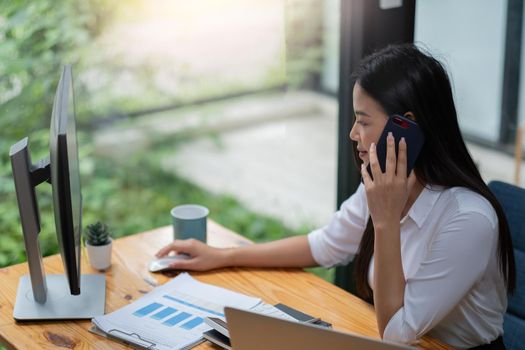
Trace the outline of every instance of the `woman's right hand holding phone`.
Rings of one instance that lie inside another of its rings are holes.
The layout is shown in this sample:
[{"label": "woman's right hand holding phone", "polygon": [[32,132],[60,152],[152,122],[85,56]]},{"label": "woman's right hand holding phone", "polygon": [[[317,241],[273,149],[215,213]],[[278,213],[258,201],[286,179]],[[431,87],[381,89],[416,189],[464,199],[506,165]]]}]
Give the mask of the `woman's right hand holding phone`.
[{"label": "woman's right hand holding phone", "polygon": [[365,187],[368,205],[375,228],[382,227],[394,227],[398,226],[410,193],[417,180],[414,171],[407,179],[407,145],[405,139],[401,138],[399,145],[399,152],[397,158],[395,150],[395,139],[390,131],[387,137],[386,170],[383,174],[378,159],[376,150],[376,146],[373,142],[369,150],[370,158],[370,165],[373,175],[372,179],[363,164],[361,171]]}]

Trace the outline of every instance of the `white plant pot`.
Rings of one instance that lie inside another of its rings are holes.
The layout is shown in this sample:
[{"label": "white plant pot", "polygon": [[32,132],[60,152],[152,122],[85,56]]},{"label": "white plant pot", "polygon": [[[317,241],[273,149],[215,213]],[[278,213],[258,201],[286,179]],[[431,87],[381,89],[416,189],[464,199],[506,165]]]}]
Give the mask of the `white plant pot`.
[{"label": "white plant pot", "polygon": [[93,246],[86,242],[86,246],[90,264],[95,269],[104,270],[110,267],[111,264],[112,240],[110,237],[110,243],[102,246]]}]

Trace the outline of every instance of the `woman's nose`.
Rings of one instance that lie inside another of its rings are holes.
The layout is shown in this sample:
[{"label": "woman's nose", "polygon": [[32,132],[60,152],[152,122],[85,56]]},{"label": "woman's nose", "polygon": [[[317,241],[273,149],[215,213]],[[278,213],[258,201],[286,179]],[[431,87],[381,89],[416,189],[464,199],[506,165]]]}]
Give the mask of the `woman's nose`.
[{"label": "woman's nose", "polygon": [[358,134],[356,130],[356,124],[354,123],[351,130],[350,129],[349,138],[353,141],[358,141]]}]

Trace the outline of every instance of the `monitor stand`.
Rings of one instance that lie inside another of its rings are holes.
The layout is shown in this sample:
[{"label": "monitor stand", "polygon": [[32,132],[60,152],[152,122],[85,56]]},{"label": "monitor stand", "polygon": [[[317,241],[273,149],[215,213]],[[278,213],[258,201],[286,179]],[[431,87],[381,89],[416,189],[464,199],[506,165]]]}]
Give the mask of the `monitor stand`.
[{"label": "monitor stand", "polygon": [[81,275],[81,295],[70,295],[69,287],[66,276],[62,274],[45,275],[47,286],[47,297],[44,303],[37,302],[34,297],[31,283],[29,275],[25,275],[20,278],[13,315],[14,319],[18,321],[43,320],[87,319],[104,314],[105,302],[105,275]]}]

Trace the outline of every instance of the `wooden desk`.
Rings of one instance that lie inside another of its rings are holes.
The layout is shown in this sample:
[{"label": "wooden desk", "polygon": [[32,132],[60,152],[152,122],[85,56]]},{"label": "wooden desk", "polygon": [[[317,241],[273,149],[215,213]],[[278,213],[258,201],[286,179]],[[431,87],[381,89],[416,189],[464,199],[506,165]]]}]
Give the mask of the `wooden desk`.
[{"label": "wooden desk", "polygon": [[[335,329],[366,335],[378,338],[378,333],[374,311],[372,307],[356,297],[310,273],[297,269],[268,269],[228,268],[203,273],[191,272],[192,276],[203,282],[220,286],[236,291],[261,298],[265,301],[273,304],[281,302],[332,323]],[[0,342],[9,348],[24,349],[54,349],[58,348],[91,349],[124,349],[128,347],[93,334],[88,331],[91,325],[90,321],[74,321],[15,323],[12,315],[19,277],[28,273],[28,265],[24,263],[0,269]],[[128,304],[153,289],[155,283],[162,284],[169,280],[168,275],[148,273],[146,265],[158,249],[169,243],[172,238],[171,226],[116,240],[113,247],[112,266],[106,273],[106,314]],[[246,239],[209,220],[208,225],[208,240],[210,245],[221,247],[235,246],[252,243]],[[46,274],[63,273],[62,260],[57,254],[44,259]],[[425,349],[449,349],[444,344],[425,336],[418,346]],[[84,250],[82,261],[82,273],[99,273],[89,266]],[[218,349],[204,342],[198,349]]]}]

